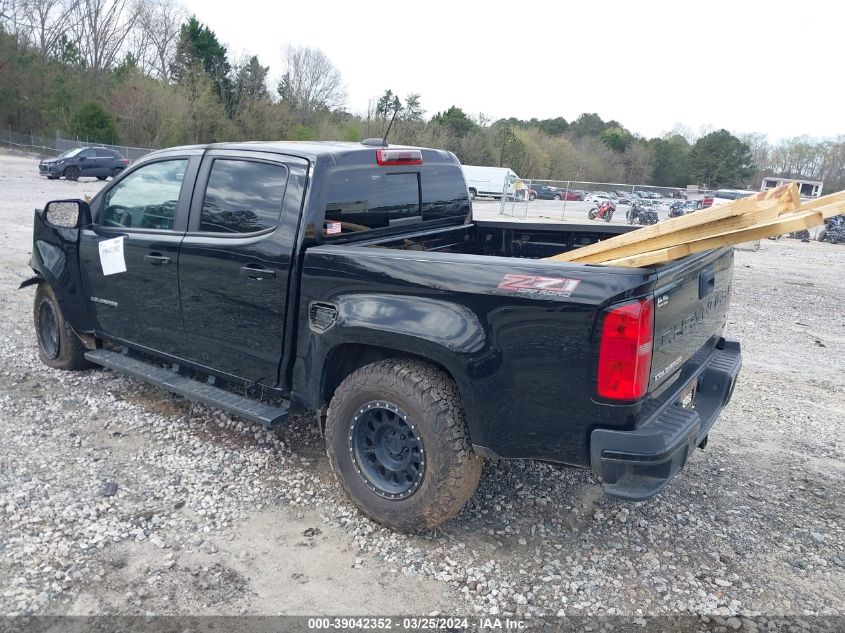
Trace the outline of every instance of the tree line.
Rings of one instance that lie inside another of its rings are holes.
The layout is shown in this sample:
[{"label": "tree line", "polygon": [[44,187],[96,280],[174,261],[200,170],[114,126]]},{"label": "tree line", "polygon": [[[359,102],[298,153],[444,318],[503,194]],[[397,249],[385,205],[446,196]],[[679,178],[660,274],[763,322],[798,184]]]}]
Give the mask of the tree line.
[{"label": "tree line", "polygon": [[384,134],[395,113],[391,142],[444,148],[455,152],[463,163],[508,166],[522,176],[536,179],[644,183],[679,187],[694,184],[756,188],[763,176],[805,177],[825,181],[827,188],[845,189],[845,137],[819,140],[801,137],[771,145],[762,134],[737,136],[723,129],[702,131],[698,136],[681,126],[661,138],[644,138],[628,130],[622,123],[589,112],[569,121],[562,117],[524,120],[513,118],[491,121],[482,114],[469,114],[456,105],[427,117],[420,94],[396,95],[390,88],[372,98],[365,113],[348,112],[342,76],[319,48],[288,46],[284,52],[282,77],[271,83],[268,67],[252,54],[235,59],[210,28],[173,0],[0,0],[0,121],[4,126],[51,135],[56,131],[90,141],[152,147],[237,140],[356,140]]}]

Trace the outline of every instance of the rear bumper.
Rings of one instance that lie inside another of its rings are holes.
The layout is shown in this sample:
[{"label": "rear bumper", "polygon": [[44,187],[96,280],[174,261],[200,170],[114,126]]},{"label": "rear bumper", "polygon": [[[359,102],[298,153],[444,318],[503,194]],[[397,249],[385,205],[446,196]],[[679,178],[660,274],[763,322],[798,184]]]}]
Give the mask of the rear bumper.
[{"label": "rear bumper", "polygon": [[[722,339],[696,372],[681,383],[672,387],[670,396],[655,410],[648,413],[649,418],[634,431],[621,431],[598,429],[591,433],[591,465],[594,472],[603,479],[605,491],[609,495],[633,501],[642,500],[652,497],[668,484],[684,466],[695,447],[703,444],[722,410],[731,399],[741,366],[741,351],[739,342]],[[696,380],[698,384],[694,410],[681,407],[678,399]]]}]

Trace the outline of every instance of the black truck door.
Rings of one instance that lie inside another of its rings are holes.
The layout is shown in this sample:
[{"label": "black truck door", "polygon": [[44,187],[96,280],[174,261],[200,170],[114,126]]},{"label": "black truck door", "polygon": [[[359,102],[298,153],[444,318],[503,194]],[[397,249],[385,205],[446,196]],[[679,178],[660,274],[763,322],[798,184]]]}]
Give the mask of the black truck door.
[{"label": "black truck door", "polygon": [[142,164],[104,190],[93,202],[94,223],[80,232],[80,263],[85,289],[94,311],[98,334],[146,348],[176,355],[184,351],[184,331],[178,294],[178,267],[179,247],[186,230],[192,183],[200,162],[200,155],[175,155]]},{"label": "black truck door", "polygon": [[188,232],[180,249],[179,280],[183,314],[189,351],[187,359],[223,373],[266,385],[276,385],[282,353],[290,267],[308,163],[301,159],[269,153],[221,150],[210,150],[204,157],[193,196]]}]

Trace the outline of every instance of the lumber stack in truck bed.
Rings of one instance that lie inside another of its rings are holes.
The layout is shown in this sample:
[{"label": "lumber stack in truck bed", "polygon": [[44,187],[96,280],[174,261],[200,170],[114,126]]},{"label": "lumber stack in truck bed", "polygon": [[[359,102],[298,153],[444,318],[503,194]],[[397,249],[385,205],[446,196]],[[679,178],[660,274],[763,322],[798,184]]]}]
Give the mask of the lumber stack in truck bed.
[{"label": "lumber stack in truck bed", "polygon": [[667,220],[599,242],[548,258],[548,260],[640,267],[671,261],[697,252],[807,229],[824,223],[825,219],[845,213],[845,190],[801,204],[797,184],[793,183],[720,206],[710,208]]}]

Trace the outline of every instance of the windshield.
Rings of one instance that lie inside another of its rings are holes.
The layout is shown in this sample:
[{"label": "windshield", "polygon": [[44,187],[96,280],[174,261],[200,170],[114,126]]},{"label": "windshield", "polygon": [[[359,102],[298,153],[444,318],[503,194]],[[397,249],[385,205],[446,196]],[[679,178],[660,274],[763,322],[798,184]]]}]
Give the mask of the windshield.
[{"label": "windshield", "polygon": [[58,158],[67,158],[72,157],[76,155],[83,150],[81,149],[83,148],[75,148],[77,149],[72,149],[65,152],[58,156]]}]

